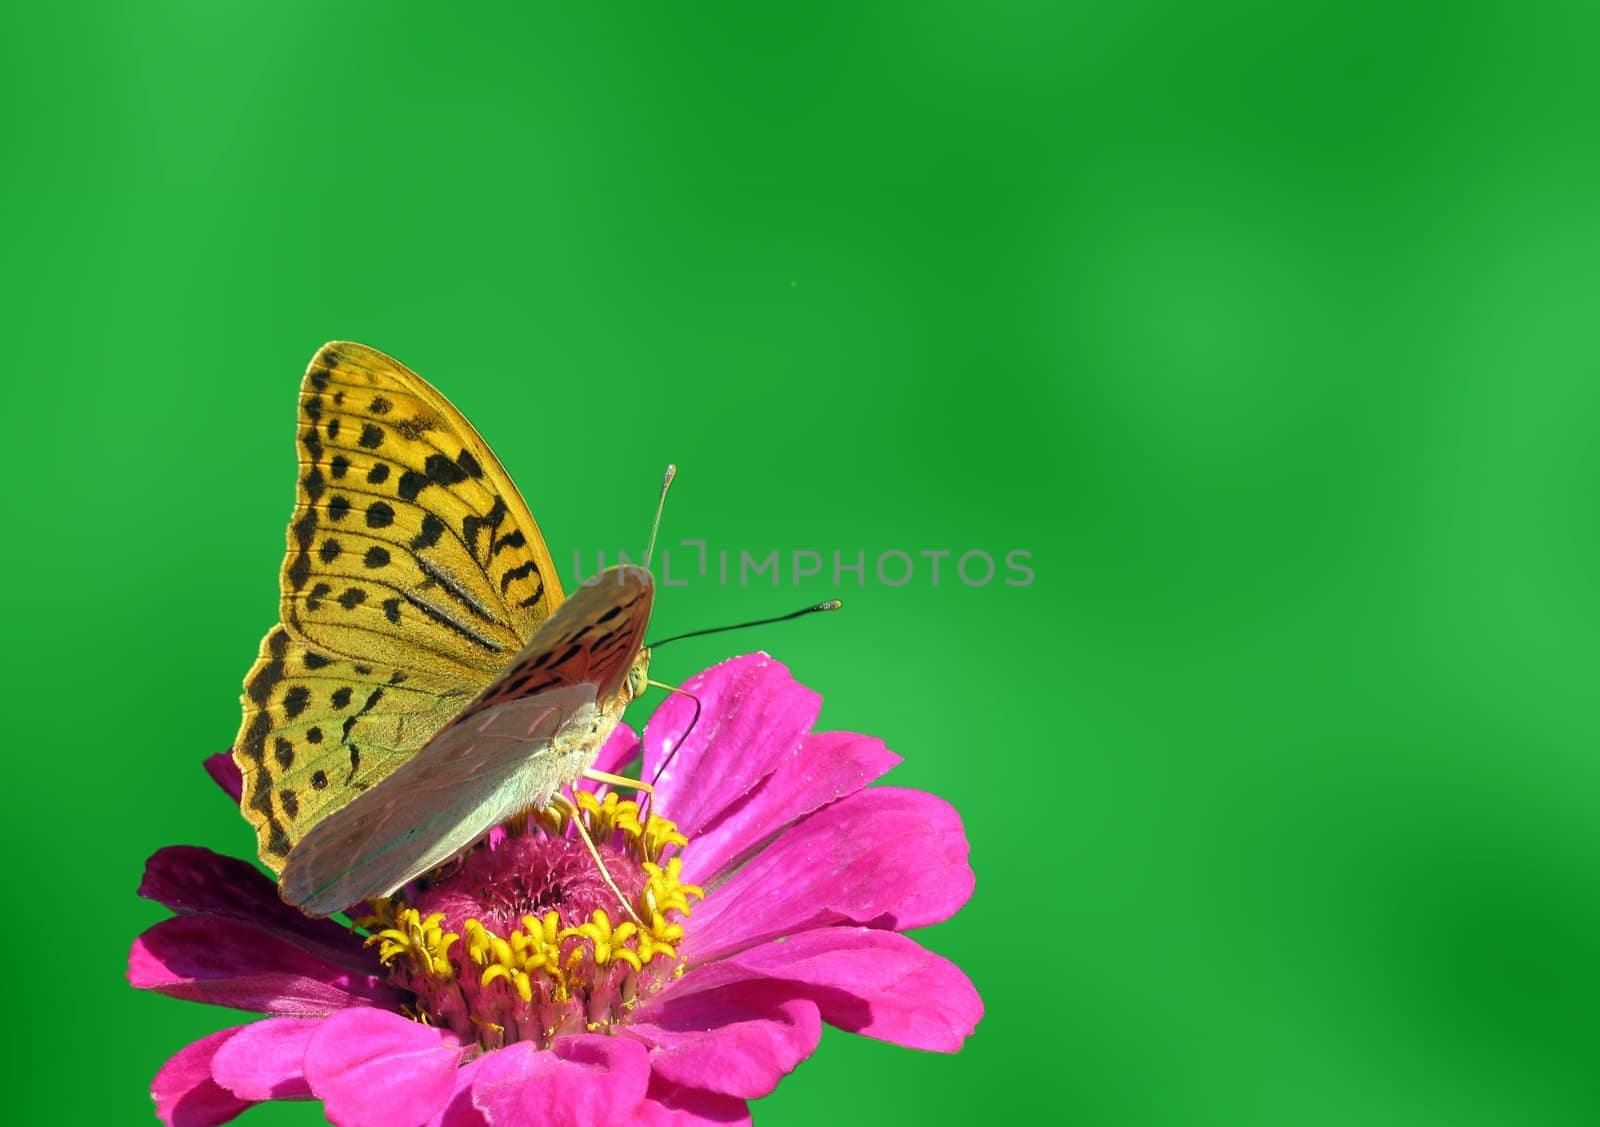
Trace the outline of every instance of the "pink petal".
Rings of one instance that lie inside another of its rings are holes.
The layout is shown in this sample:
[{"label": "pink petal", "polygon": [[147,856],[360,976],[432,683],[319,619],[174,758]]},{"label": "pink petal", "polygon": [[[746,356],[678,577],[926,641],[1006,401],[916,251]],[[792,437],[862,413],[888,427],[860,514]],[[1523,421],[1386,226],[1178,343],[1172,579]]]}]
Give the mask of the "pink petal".
[{"label": "pink petal", "polygon": [[816,1047],[822,1029],[817,1005],[763,981],[736,981],[719,988],[689,992],[675,990],[658,996],[635,1010],[623,1031],[651,1047],[650,1066],[655,1075],[669,1083],[746,1100],[763,1096]]},{"label": "pink petal", "polygon": [[644,1097],[650,1074],[650,1063],[642,1045],[624,1038],[588,1034],[558,1038],[549,1050],[540,1050],[528,1042],[516,1043],[482,1057],[472,1082],[472,1103],[494,1127],[520,1127],[532,1123],[544,1127],[595,1127],[628,1121]]},{"label": "pink petal", "polygon": [[744,1100],[696,1089],[682,1087],[653,1075],[646,1098],[632,1118],[632,1123],[648,1127],[698,1127],[705,1124],[726,1124],[735,1127],[752,1123],[749,1108]]},{"label": "pink petal", "polygon": [[167,846],[150,856],[137,893],[183,915],[202,914],[236,920],[281,936],[322,959],[358,974],[373,973],[379,964],[360,938],[343,926],[328,919],[312,919],[281,901],[273,881],[249,863],[196,846]]},{"label": "pink petal", "polygon": [[974,877],[967,861],[968,847],[957,812],[946,802],[925,792],[877,786],[841,800],[798,822],[696,906],[684,951],[693,963],[704,963],[768,940],[822,926],[855,924],[900,930],[936,923],[951,916],[971,895]]},{"label": "pink petal", "polygon": [[428,1123],[428,1127],[490,1127],[484,1113],[473,1106],[471,1088],[476,1076],[476,1072],[484,1058],[480,1057],[469,1061],[456,1070],[452,1091],[445,1105]]},{"label": "pink petal", "polygon": [[212,1077],[211,1067],[214,1055],[245,1027],[236,1027],[218,1031],[187,1046],[168,1060],[158,1072],[152,1083],[151,1093],[160,1121],[170,1127],[214,1127],[232,1120],[252,1105],[252,1101],[242,1099],[218,1085]]},{"label": "pink petal", "polygon": [[403,997],[378,976],[353,974],[326,962],[282,938],[240,922],[206,915],[193,915],[160,921],[135,940],[130,954],[128,978],[131,985],[179,998],[286,1016],[318,1016],[349,1007],[398,1006]]},{"label": "pink petal", "polygon": [[321,1018],[267,1018],[244,1027],[215,1054],[211,1073],[221,1085],[243,1099],[254,1101],[311,1099],[311,1090],[304,1077],[304,1056],[311,1037],[321,1023]]},{"label": "pink petal", "polygon": [[596,771],[615,774],[619,773],[641,754],[639,737],[628,724],[619,723],[602,746],[593,766]]},{"label": "pink petal", "polygon": [[801,744],[783,755],[773,772],[740,801],[732,804],[715,826],[694,839],[683,853],[685,878],[695,883],[709,883],[741,864],[790,824],[825,805],[860,790],[900,762],[900,757],[887,749],[880,739],[846,732],[823,732],[806,736]]},{"label": "pink petal", "polygon": [[241,799],[243,783],[241,771],[234,760],[231,750],[213,755],[204,760],[203,766],[216,784],[237,804]]},{"label": "pink petal", "polygon": [[453,1092],[462,1048],[450,1033],[379,1009],[346,1010],[323,1021],[310,1039],[305,1054],[305,1075],[314,1094],[323,1101],[328,1120],[340,1127],[420,1127],[440,1112]]},{"label": "pink petal", "polygon": [[691,732],[683,738],[695,711],[693,702],[677,692],[669,696],[649,719],[644,736],[644,776],[650,780],[673,747],[678,750],[656,784],[655,804],[691,838],[710,825],[732,803],[744,796],[791,754],[814,723],[820,708],[820,696],[794,681],[785,666],[763,653],[733,658],[689,679],[682,687],[700,699],[703,711]]},{"label": "pink petal", "polygon": [[726,962],[749,973],[801,986],[803,995],[817,1003],[826,1022],[848,1031],[918,1049],[945,1052],[957,1051],[983,1015],[983,1003],[969,979],[955,964],[927,950],[904,935],[875,929],[836,927],[805,932],[743,952]]}]

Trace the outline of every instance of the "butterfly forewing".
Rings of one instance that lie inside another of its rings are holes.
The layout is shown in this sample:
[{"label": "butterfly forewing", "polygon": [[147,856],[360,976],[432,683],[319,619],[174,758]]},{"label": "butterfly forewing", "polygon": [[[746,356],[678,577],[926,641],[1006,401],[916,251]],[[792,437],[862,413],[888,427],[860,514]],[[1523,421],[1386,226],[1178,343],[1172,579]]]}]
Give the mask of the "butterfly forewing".
[{"label": "butterfly forewing", "polygon": [[641,649],[653,604],[654,586],[650,573],[641,567],[626,565],[610,568],[579,589],[505,669],[456,719],[456,723],[468,722],[474,714],[510,700],[566,684],[586,682],[594,686],[597,699],[605,701],[619,694]]},{"label": "butterfly forewing", "polygon": [[245,776],[244,813],[257,830],[262,860],[276,870],[310,825],[386,775],[424,743],[508,663],[563,599],[558,577],[537,526],[503,468],[475,430],[435,389],[395,360],[365,346],[339,342],[319,349],[302,381],[297,438],[301,468],[281,579],[280,625],[269,634],[246,683],[245,712],[234,754]]}]

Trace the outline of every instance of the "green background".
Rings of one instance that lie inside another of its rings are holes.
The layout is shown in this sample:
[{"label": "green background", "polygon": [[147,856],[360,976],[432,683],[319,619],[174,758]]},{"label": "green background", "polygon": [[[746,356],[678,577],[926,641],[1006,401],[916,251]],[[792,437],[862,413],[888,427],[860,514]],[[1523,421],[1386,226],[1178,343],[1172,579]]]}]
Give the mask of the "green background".
[{"label": "green background", "polygon": [[[760,1124],[1001,1121],[1106,1124],[1593,1124],[1600,936],[1594,635],[1600,605],[1596,18],[1588,5],[868,5],[615,7],[273,4],[35,5],[13,18],[4,52],[6,393],[4,609],[10,784],[1,793],[11,919],[6,1050],[17,1117],[58,1122],[152,1122],[145,1090],[165,1056],[238,1015],[130,991],[122,981],[128,942],[164,912],[133,897],[144,856],[171,841],[247,853],[250,836],[198,768],[235,734],[239,684],[272,617],[292,485],[294,388],[312,350],[331,337],[380,346],[436,382],[486,434],[527,496],[567,573],[573,549],[639,549],[663,463],[682,467],[664,534],[744,551],[1031,551],[1031,586],[833,581],[662,590],[658,635],[844,595],[843,614],[664,650],[656,672],[673,680],[740,649],[769,648],[825,695],[824,724],[880,734],[907,759],[892,781],[948,795],[966,816],[979,889],[959,918],[920,937],[969,970],[988,1015],[961,1055],[943,1059],[835,1033],[755,1111]],[[245,1123],[316,1123],[302,1104],[250,1111]]]}]

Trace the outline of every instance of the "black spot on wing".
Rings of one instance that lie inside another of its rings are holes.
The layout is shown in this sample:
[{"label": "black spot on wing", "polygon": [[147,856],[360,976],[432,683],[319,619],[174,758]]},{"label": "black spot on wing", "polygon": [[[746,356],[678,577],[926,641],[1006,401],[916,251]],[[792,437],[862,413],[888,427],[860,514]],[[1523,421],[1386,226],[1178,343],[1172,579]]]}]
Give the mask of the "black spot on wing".
[{"label": "black spot on wing", "polygon": [[382,568],[390,562],[390,555],[387,549],[380,546],[375,545],[368,548],[363,558],[364,565],[368,568],[373,569]]},{"label": "black spot on wing", "polygon": [[368,527],[374,529],[380,529],[388,526],[394,522],[394,509],[385,501],[376,501],[368,507],[365,520]]},{"label": "black spot on wing", "polygon": [[283,700],[283,709],[287,718],[293,719],[302,713],[310,702],[310,694],[307,688],[297,685],[290,688],[285,694]]},{"label": "black spot on wing", "polygon": [[274,742],[274,753],[279,766],[284,769],[292,767],[295,757],[293,742],[283,736],[277,736]]},{"label": "black spot on wing", "polygon": [[523,532],[519,530],[515,530],[495,540],[491,553],[491,558],[498,555],[502,550],[509,548],[519,548],[524,546],[526,542]]},{"label": "black spot on wing", "polygon": [[311,563],[309,551],[317,526],[316,509],[309,508],[291,525],[291,533],[296,549],[296,554],[286,571],[292,590],[300,590],[311,576]]},{"label": "black spot on wing", "polygon": [[468,471],[460,465],[441,454],[436,453],[428,456],[425,462],[424,469],[430,482],[444,486],[454,485],[465,481],[469,475]]},{"label": "black spot on wing", "polygon": [[335,522],[342,521],[351,509],[351,502],[348,496],[342,495],[336,495],[329,500],[328,511],[330,519]]},{"label": "black spot on wing", "polygon": [[343,478],[347,472],[351,464],[348,458],[342,454],[338,454],[333,457],[330,463],[331,476],[337,480]]},{"label": "black spot on wing", "polygon": [[312,651],[306,651],[303,657],[303,664],[306,670],[317,670],[332,664],[332,659]]},{"label": "black spot on wing", "polygon": [[479,554],[479,538],[484,531],[492,533],[504,520],[508,512],[504,499],[497,496],[490,512],[481,518],[471,514],[462,520],[462,537],[472,555],[477,559]]},{"label": "black spot on wing", "polygon": [[337,689],[330,695],[330,701],[333,708],[341,710],[349,706],[352,694],[352,688],[345,686]]},{"label": "black spot on wing", "polygon": [[322,601],[331,593],[332,589],[330,585],[324,582],[318,582],[311,590],[306,597],[305,604],[308,611],[315,612],[321,609]]},{"label": "black spot on wing", "polygon": [[367,594],[364,589],[352,586],[348,588],[338,597],[337,601],[346,611],[351,611],[366,601]]},{"label": "black spot on wing", "polygon": [[323,741],[324,735],[321,728],[314,726],[306,731],[305,736],[308,743],[315,744],[319,744]]},{"label": "black spot on wing", "polygon": [[408,441],[415,442],[437,425],[436,420],[422,415],[409,419],[401,419],[391,420],[391,426]]},{"label": "black spot on wing", "polygon": [[340,554],[342,549],[338,540],[330,537],[323,542],[318,551],[318,556],[325,564],[333,562]]},{"label": "black spot on wing", "polygon": [[328,780],[325,772],[321,770],[317,770],[311,777],[311,785],[314,790],[319,791],[325,789],[328,784]]},{"label": "black spot on wing", "polygon": [[418,535],[409,542],[410,549],[415,551],[435,545],[439,540],[446,528],[444,522],[438,517],[430,512],[423,516]]},{"label": "black spot on wing", "polygon": [[376,449],[384,441],[384,431],[376,425],[371,423],[364,425],[362,433],[358,440],[358,444],[365,449]]},{"label": "black spot on wing", "polygon": [[407,469],[401,476],[397,484],[397,493],[405,500],[409,502],[414,501],[419,494],[429,484],[429,480],[424,474],[412,469]]},{"label": "black spot on wing", "polygon": [[371,402],[368,409],[371,414],[378,415],[383,415],[388,413],[392,408],[392,403],[388,400],[381,396],[376,396]]},{"label": "black spot on wing", "polygon": [[390,474],[390,468],[387,463],[377,462],[369,469],[366,479],[369,484],[380,484],[387,480]]},{"label": "black spot on wing", "polygon": [[507,569],[502,575],[499,583],[501,595],[505,594],[512,582],[539,573],[533,561],[529,560],[518,567]]}]

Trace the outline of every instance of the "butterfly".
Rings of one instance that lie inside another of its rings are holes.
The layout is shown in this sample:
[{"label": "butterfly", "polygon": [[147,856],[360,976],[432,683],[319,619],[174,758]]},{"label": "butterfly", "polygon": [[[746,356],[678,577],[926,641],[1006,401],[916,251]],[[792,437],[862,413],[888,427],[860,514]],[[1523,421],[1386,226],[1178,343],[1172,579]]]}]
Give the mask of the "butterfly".
[{"label": "butterfly", "polygon": [[643,642],[655,591],[649,571],[628,565],[608,569],[565,600],[550,553],[529,510],[497,459],[471,425],[438,391],[399,362],[364,345],[334,341],[316,352],[298,396],[300,473],[281,574],[279,622],[266,636],[244,684],[242,725],[233,752],[245,780],[240,809],[257,833],[259,856],[280,878],[280,895],[311,915],[325,915],[395,890],[464,850],[495,825],[530,807],[542,807],[591,768],[600,747],[646,682],[649,653]]}]

